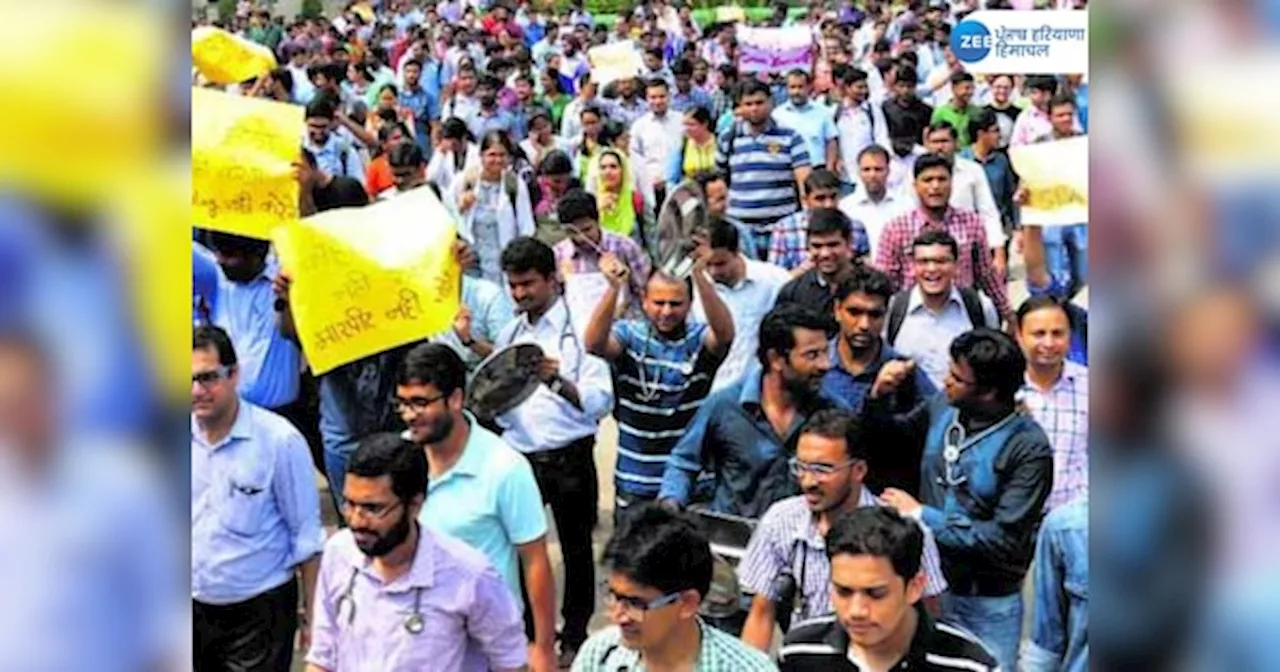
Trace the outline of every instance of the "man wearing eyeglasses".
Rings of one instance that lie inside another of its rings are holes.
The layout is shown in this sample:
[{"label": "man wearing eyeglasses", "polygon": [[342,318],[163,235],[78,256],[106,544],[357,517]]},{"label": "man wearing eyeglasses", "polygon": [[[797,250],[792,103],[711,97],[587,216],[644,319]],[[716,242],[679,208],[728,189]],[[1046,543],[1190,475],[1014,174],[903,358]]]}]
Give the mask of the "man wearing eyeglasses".
[{"label": "man wearing eyeglasses", "polygon": [[351,526],[328,539],[319,570],[312,642],[307,658],[306,672],[329,672],[378,669],[387,672],[414,672],[431,669],[477,672],[524,669],[527,653],[519,604],[483,554],[459,540],[427,529],[416,521],[426,497],[427,465],[423,450],[393,433],[383,433],[364,438],[347,463],[343,503],[344,513]]},{"label": "man wearing eyeglasses", "polygon": [[[742,563],[736,568],[741,587],[754,595],[742,636],[744,642],[768,652],[777,622],[785,635],[791,625],[831,613],[830,583],[831,569],[823,540],[835,521],[857,508],[880,506],[876,496],[862,483],[867,473],[868,438],[861,423],[847,411],[828,409],[817,412],[802,428],[795,455],[788,464],[799,485],[803,494],[779,501],[768,509],[752,536]],[[925,606],[935,617],[939,612],[937,598],[948,586],[941,570],[937,549],[931,534],[921,525],[925,536],[920,563],[925,579],[923,595]]]},{"label": "man wearing eyeglasses", "polygon": [[[945,396],[934,397],[919,422],[927,425],[927,436],[921,468],[921,500],[899,489],[886,489],[880,500],[903,515],[923,522],[933,532],[941,553],[942,567],[951,589],[942,599],[943,620],[965,627],[988,645],[1004,669],[1015,669],[1023,619],[1022,584],[1034,554],[1035,536],[1053,485],[1053,454],[1048,438],[1032,416],[1018,412],[1015,398],[1025,381],[1026,359],[1009,335],[984,327],[959,335],[951,345],[951,368],[945,383]],[[874,417],[884,410],[871,403],[867,413]]]},{"label": "man wearing eyeglasses", "polygon": [[522,577],[530,595],[532,630],[529,665],[533,672],[555,671],[555,586],[546,544],[547,526],[543,501],[529,461],[497,435],[481,426],[475,417],[464,410],[466,366],[456,352],[444,344],[430,343],[412,347],[399,367],[394,406],[407,427],[407,439],[426,450],[429,477],[428,496],[418,518],[423,527],[458,538],[483,553],[505,581],[515,600],[520,601]]},{"label": "man wearing eyeglasses", "polygon": [[927,400],[937,391],[924,372],[887,345],[882,339],[891,291],[890,279],[881,271],[867,267],[857,267],[851,275],[836,287],[835,319],[841,330],[830,346],[831,368],[822,381],[822,396],[836,406],[861,417],[867,404],[874,399],[885,409],[885,421],[877,423],[868,440],[871,445],[868,455],[868,484],[875,490],[891,486],[910,492],[917,492],[919,484],[919,462],[923,447],[923,433],[914,428],[912,419],[922,413]]},{"label": "man wearing eyeglasses", "polygon": [[650,503],[638,504],[605,546],[602,561],[610,573],[604,592],[604,606],[614,625],[594,634],[581,649],[571,668],[573,672],[611,672],[639,670],[690,670],[694,672],[766,672],[778,669],[767,657],[732,636],[706,624],[698,615],[701,602],[708,592],[712,580],[713,562],[709,541],[691,520]]},{"label": "man wearing eyeglasses", "polygon": [[[297,575],[302,576],[303,602],[310,612],[324,535],[311,455],[303,436],[284,418],[241,399],[237,390],[239,375],[236,352],[227,333],[218,327],[202,326],[193,332],[192,377],[192,590],[194,630],[194,668],[197,672],[235,668],[287,672],[291,669],[295,631],[299,626]],[[302,623],[302,640],[306,646],[309,615]]]}]

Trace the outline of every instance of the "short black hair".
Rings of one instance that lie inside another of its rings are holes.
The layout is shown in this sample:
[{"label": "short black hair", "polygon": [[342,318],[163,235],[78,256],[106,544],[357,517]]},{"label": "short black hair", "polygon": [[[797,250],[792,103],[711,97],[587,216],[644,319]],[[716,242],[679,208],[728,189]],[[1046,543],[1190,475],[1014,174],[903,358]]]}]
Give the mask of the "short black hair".
[{"label": "short black hair", "polygon": [[857,293],[883,298],[887,305],[893,294],[893,285],[887,274],[877,269],[857,263],[849,275],[838,284],[834,296],[837,303],[842,302],[852,294]]},{"label": "short black hair", "polygon": [[711,217],[707,224],[709,247],[714,250],[726,250],[736,253],[740,248],[740,233],[735,225],[719,217]]},{"label": "short black hair", "polygon": [[217,352],[219,364],[223,366],[235,366],[238,360],[234,346],[227,332],[220,327],[211,325],[197,326],[193,331],[193,351],[207,349],[212,346]]},{"label": "short black hair", "polygon": [[769,86],[765,83],[754,78],[744,80],[739,83],[737,100],[739,101],[746,98],[747,96],[764,94],[768,100],[770,96]]},{"label": "short black hair", "polygon": [[887,558],[897,574],[906,582],[919,575],[924,541],[923,533],[918,524],[901,516],[895,511],[886,506],[859,507],[836,518],[825,538],[826,551],[829,561],[839,555],[869,556]]},{"label": "short black hair", "polygon": [[810,212],[807,230],[808,236],[823,235],[831,233],[838,233],[847,241],[852,239],[852,222],[847,215],[837,208],[816,208]]},{"label": "short black hair", "polygon": [[1045,309],[1057,309],[1063,312],[1068,321],[1069,328],[1073,329],[1076,327],[1072,312],[1068,307],[1068,303],[1065,299],[1061,299],[1050,294],[1040,294],[1026,299],[1019,306],[1015,314],[1015,324],[1020,329],[1026,317],[1033,312]]},{"label": "short black hair", "polygon": [[901,64],[896,71],[896,82],[908,82],[914,85],[918,80],[917,69],[911,65],[905,64]]},{"label": "short black hair", "polygon": [[1070,92],[1063,92],[1054,95],[1050,100],[1047,108],[1051,111],[1057,107],[1065,105],[1071,106],[1073,110],[1078,106],[1075,98]]},{"label": "short black hair", "polygon": [[989,109],[983,108],[972,116],[969,120],[967,130],[970,141],[975,141],[978,135],[983,131],[998,125],[998,120],[994,112]]},{"label": "short black hair", "polygon": [[631,581],[667,594],[693,589],[703,598],[709,592],[713,571],[713,560],[708,539],[702,530],[685,514],[671,512],[653,503],[646,503],[636,507],[623,517],[620,525],[604,547],[602,561],[611,571],[621,574]]},{"label": "short black hair", "polygon": [[727,182],[727,177],[725,173],[717,169],[700,171],[694,174],[693,179],[704,193],[709,184],[719,181],[723,181]]},{"label": "short black hair", "polygon": [[418,446],[406,440],[396,433],[381,432],[363,438],[348,460],[345,474],[368,478],[390,477],[392,491],[401,502],[407,503],[419,496],[425,496],[428,483],[428,466],[424,451]]},{"label": "short black hair", "polygon": [[391,168],[399,168],[408,167],[413,168],[425,165],[426,161],[419,146],[414,142],[404,142],[395,145],[388,150],[388,163]]},{"label": "short black hair", "polygon": [[796,346],[794,330],[799,328],[822,331],[830,338],[837,332],[838,328],[830,311],[823,313],[803,305],[788,303],[774,308],[762,319],[759,329],[757,357],[762,366],[768,367],[768,353],[772,351],[784,355]]},{"label": "short black hair", "polygon": [[816,411],[805,423],[800,430],[800,435],[813,434],[826,438],[844,440],[846,456],[851,459],[866,460],[869,456],[867,443],[864,439],[864,430],[858,416],[844,409],[827,408]]},{"label": "short black hair", "polygon": [[401,385],[419,384],[435,386],[441,394],[450,395],[456,390],[465,389],[466,381],[466,366],[458,354],[449,346],[439,343],[423,343],[412,348],[406,355],[401,365],[397,382]]},{"label": "short black hair", "polygon": [[456,117],[450,117],[441,122],[441,137],[445,139],[466,140],[473,141],[474,139],[465,121]]},{"label": "short black hair", "polygon": [[832,171],[826,168],[820,167],[812,170],[806,178],[804,183],[806,194],[816,190],[834,190],[838,191],[841,187],[841,182],[839,177]]},{"label": "short black hair", "polygon": [[227,254],[235,253],[248,257],[266,258],[270,251],[270,241],[238,235],[220,231],[210,231],[207,239],[209,247],[216,252]]},{"label": "short black hair", "polygon": [[563,225],[572,225],[581,220],[588,219],[598,222],[600,218],[596,198],[582,189],[575,188],[570,190],[562,196],[557,205],[557,218]]},{"label": "short black hair", "polygon": [[327,97],[317,96],[306,105],[305,112],[305,118],[323,118],[332,120],[334,118],[336,111],[334,106]]},{"label": "short black hair", "polygon": [[669,85],[665,79],[659,77],[655,77],[646,81],[645,86],[646,93],[650,89],[659,88],[665,91],[669,91]]},{"label": "short black hair", "polygon": [[957,129],[950,122],[944,121],[938,121],[930,124],[926,127],[924,135],[927,137],[929,135],[936,132],[943,131],[947,132],[953,140],[958,139]]},{"label": "short black hair", "polygon": [[554,150],[544,155],[538,168],[539,175],[567,175],[572,174],[573,170],[572,160],[562,151],[558,150]]},{"label": "short black hair", "polygon": [[812,81],[810,74],[806,71],[798,68],[789,71],[786,75],[788,79],[792,77],[802,77],[807,85]]},{"label": "short black hair", "polygon": [[951,74],[949,81],[952,86],[963,82],[973,83],[974,79],[973,75],[965,71],[959,71]]},{"label": "short black hair", "polygon": [[1014,340],[1003,332],[983,327],[963,333],[954,339],[950,347],[950,356],[953,361],[965,361],[972,370],[977,388],[995,390],[998,400],[1011,404],[1024,382],[1026,363],[1024,355]]},{"label": "short black hair", "polygon": [[1058,82],[1055,76],[1049,75],[1031,75],[1026,78],[1025,82],[1025,86],[1028,91],[1032,90],[1047,91],[1054,94],[1058,89]]},{"label": "short black hair", "polygon": [[692,76],[694,71],[694,65],[687,58],[683,58],[676,61],[671,68],[673,76]]},{"label": "short black hair", "polygon": [[926,229],[913,240],[912,245],[913,252],[915,247],[924,246],[942,245],[949,248],[955,260],[959,260],[959,245],[955,238],[948,232],[942,229]]},{"label": "short black hair", "polygon": [[514,239],[502,250],[500,258],[501,269],[505,273],[522,273],[534,270],[545,278],[551,278],[555,273],[556,264],[554,250],[544,242],[532,237],[523,236]]},{"label": "short black hair", "polygon": [[857,160],[860,162],[864,156],[871,155],[879,156],[887,162],[888,162],[890,158],[889,151],[884,147],[878,144],[871,144],[862,149],[857,156]]},{"label": "short black hair", "polygon": [[953,174],[953,166],[952,162],[940,154],[936,153],[928,153],[918,157],[914,163],[913,172],[913,178],[919,178],[921,174],[927,170],[935,168],[944,168],[949,176]]}]

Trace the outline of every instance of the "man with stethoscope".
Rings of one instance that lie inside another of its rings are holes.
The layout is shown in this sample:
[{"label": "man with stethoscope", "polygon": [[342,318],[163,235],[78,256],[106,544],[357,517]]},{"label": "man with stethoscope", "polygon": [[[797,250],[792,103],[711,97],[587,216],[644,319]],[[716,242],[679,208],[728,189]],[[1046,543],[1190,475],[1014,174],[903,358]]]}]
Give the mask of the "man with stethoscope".
[{"label": "man with stethoscope", "polygon": [[564,625],[561,634],[560,664],[567,665],[587,637],[587,627],[595,608],[595,580],[591,533],[597,519],[598,482],[594,458],[595,438],[601,419],[613,409],[613,386],[606,362],[585,352],[572,311],[561,292],[553,249],[537,239],[526,237],[514,239],[502,252],[501,265],[519,316],[498,334],[495,344],[499,349],[518,343],[536,343],[545,355],[540,371],[542,383],[526,401],[494,419],[504,431],[502,438],[528,458],[543,497],[552,510],[565,563]]},{"label": "man with stethoscope", "polygon": [[343,496],[344,515],[351,525],[330,538],[325,546],[316,590],[311,645],[307,655],[307,672],[415,672],[428,669],[467,672],[526,669],[527,647],[519,606],[510,590],[482,553],[451,537],[430,531],[416,521],[426,496],[428,467],[425,454],[419,447],[390,432],[365,437],[347,463]]},{"label": "man with stethoscope", "polygon": [[[1036,534],[1052,484],[1054,466],[1050,442],[1034,418],[1017,410],[1016,396],[1024,382],[1026,361],[1018,345],[1005,333],[981,327],[958,336],[950,345],[951,365],[945,384],[945,396],[937,395],[920,418],[929,425],[921,467],[923,503],[904,491],[888,487],[880,497],[881,502],[898,510],[901,515],[921,521],[935,536],[949,590],[942,598],[942,620],[966,628],[984,643],[1005,669],[1015,669],[1023,619],[1022,584],[1035,552]],[[884,421],[883,394],[867,402],[864,412],[876,422]]]}]

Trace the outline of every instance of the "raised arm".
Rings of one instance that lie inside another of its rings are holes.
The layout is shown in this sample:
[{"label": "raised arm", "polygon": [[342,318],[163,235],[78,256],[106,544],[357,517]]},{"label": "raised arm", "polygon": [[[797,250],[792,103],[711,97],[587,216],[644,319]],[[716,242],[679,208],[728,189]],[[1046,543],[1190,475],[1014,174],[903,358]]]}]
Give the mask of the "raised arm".
[{"label": "raised arm", "polygon": [[704,338],[704,345],[711,353],[722,357],[729,350],[735,335],[733,319],[729,309],[719,296],[706,270],[708,256],[702,255],[693,267],[693,275],[695,290],[702,304],[709,328]]},{"label": "raised arm", "polygon": [[607,288],[593,312],[584,333],[585,346],[588,352],[611,362],[621,357],[625,350],[624,346],[612,333],[615,309],[621,287],[627,283],[630,270],[613,255],[607,254],[601,261],[601,267],[609,284]]}]

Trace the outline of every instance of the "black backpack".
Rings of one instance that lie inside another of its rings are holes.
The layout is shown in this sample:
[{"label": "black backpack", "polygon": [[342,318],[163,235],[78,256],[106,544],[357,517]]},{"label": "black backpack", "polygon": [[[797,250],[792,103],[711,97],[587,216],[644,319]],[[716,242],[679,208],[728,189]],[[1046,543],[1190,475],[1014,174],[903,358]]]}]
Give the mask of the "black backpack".
[{"label": "black backpack", "polygon": [[[899,333],[905,318],[911,290],[907,289],[894,294],[889,301],[886,344],[893,346]],[[974,328],[985,326],[998,329],[999,325],[988,324],[978,291],[972,288],[958,288],[963,305]]]}]

